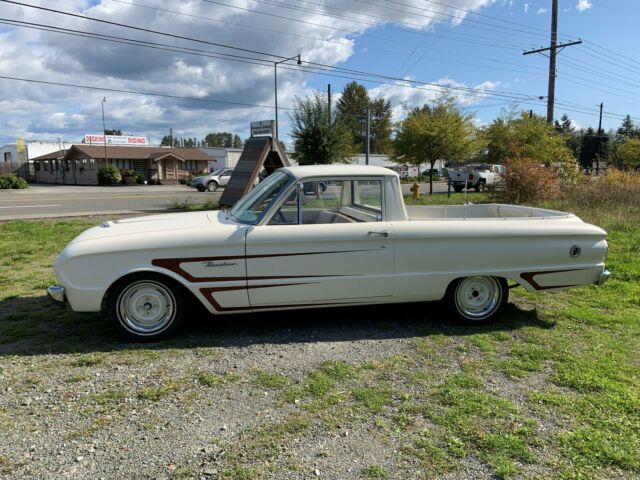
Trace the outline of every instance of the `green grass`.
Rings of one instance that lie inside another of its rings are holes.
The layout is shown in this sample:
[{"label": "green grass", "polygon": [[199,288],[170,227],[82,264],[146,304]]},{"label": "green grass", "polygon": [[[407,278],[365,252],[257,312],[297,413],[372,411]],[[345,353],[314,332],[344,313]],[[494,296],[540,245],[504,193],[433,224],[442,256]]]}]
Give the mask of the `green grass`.
[{"label": "green grass", "polygon": [[[383,335],[407,335],[406,347],[400,354],[348,363],[338,357],[302,370],[299,376],[289,378],[274,370],[212,373],[218,355],[227,355],[224,347],[211,348],[197,339],[178,339],[145,347],[119,343],[111,327],[96,315],[75,313],[50,305],[42,292],[55,280],[51,266],[56,254],[79,232],[101,222],[102,218],[47,221],[19,221],[0,223],[0,360],[12,358],[1,368],[2,382],[19,392],[35,396],[56,381],[65,388],[82,387],[104,369],[171,363],[173,358],[197,358],[211,363],[189,369],[187,378],[153,370],[142,388],[116,383],[80,397],[78,409],[102,415],[69,436],[86,436],[107,422],[133,400],[149,406],[170,396],[186,408],[189,402],[196,402],[194,384],[219,389],[278,390],[265,401],[280,420],[263,420],[229,440],[218,478],[282,478],[278,465],[295,470],[297,450],[312,445],[316,436],[338,437],[345,429],[372,432],[397,448],[395,465],[387,465],[382,458],[358,472],[362,478],[409,478],[419,469],[426,478],[455,477],[470,459],[498,478],[640,478],[640,218],[558,202],[543,206],[568,210],[607,229],[610,248],[606,263],[614,275],[606,285],[533,295],[513,288],[506,317],[497,324],[474,328],[453,326],[433,314],[437,309],[431,304],[372,312],[371,332]],[[486,193],[424,196],[407,204],[462,204],[465,199],[476,203],[491,201]],[[15,423],[16,409],[4,408],[0,410],[0,431],[5,432]],[[18,468],[5,456],[0,458],[0,474]],[[13,360],[25,364],[26,373],[17,378]],[[350,331],[349,317],[345,317],[344,328]],[[182,343],[196,345],[192,348],[178,348]]]}]

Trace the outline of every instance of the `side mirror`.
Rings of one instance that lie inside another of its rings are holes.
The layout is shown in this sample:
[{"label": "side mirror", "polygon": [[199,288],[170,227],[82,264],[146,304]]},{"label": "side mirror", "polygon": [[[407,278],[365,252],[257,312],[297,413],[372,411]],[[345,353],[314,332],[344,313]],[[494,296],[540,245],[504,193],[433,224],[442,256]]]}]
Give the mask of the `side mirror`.
[{"label": "side mirror", "polygon": [[299,195],[303,192],[303,190],[304,186],[302,182],[298,182],[296,186],[296,194]]}]

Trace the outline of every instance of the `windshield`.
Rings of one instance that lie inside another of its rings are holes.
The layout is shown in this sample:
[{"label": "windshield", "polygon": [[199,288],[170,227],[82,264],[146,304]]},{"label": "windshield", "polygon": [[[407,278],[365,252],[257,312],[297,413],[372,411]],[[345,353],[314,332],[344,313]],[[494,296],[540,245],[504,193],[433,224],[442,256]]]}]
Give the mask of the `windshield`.
[{"label": "windshield", "polygon": [[224,172],[225,169],[218,169],[214,171],[209,175],[216,176],[217,176]]},{"label": "windshield", "polygon": [[256,224],[267,210],[275,198],[285,189],[291,180],[289,176],[283,172],[276,172],[268,177],[249,193],[237,202],[230,212],[234,219],[240,223],[251,224]]}]

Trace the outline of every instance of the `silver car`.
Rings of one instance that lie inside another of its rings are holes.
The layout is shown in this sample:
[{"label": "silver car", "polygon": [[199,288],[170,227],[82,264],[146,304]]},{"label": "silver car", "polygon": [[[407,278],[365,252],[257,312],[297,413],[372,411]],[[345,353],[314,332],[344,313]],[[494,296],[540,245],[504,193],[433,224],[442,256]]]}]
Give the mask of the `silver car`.
[{"label": "silver car", "polygon": [[205,176],[199,176],[192,179],[190,185],[198,189],[198,191],[202,192],[206,190],[210,192],[214,192],[221,186],[226,186],[230,179],[233,169],[219,169]]}]

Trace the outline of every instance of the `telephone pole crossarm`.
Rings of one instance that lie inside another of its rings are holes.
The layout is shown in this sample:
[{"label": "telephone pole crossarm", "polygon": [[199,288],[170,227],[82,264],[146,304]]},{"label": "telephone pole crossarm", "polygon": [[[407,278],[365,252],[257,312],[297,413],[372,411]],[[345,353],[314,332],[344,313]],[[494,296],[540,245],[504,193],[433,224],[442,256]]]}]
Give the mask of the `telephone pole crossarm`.
[{"label": "telephone pole crossarm", "polygon": [[[555,48],[556,50],[560,50],[566,47],[567,47],[584,43],[581,39],[576,41],[570,42],[562,44],[558,44]],[[523,52],[523,55],[528,55],[536,53],[541,53],[549,51],[553,48],[549,47],[544,47],[546,48],[541,48],[527,51]]]}]

